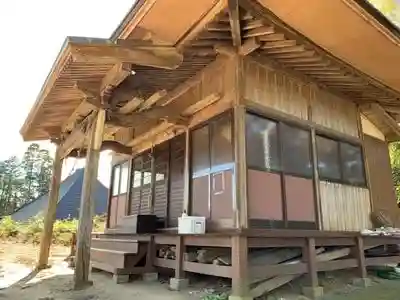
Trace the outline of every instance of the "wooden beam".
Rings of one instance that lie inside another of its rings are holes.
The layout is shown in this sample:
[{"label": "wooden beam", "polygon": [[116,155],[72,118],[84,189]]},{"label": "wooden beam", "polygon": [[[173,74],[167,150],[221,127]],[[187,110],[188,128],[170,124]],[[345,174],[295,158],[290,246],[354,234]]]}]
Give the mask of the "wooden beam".
[{"label": "wooden beam", "polygon": [[211,7],[209,11],[196,23],[192,26],[184,36],[177,42],[176,46],[178,50],[183,49],[185,45],[186,45],[195,39],[198,35],[207,25],[209,23],[224,9],[226,4],[226,0],[218,0],[213,7]]},{"label": "wooden beam", "polygon": [[47,210],[45,215],[44,224],[43,230],[41,238],[40,249],[37,267],[40,270],[48,267],[48,260],[50,251],[50,247],[52,242],[53,229],[53,225],[56,218],[56,211],[59,195],[59,191],[61,179],[62,167],[62,160],[60,156],[60,146],[57,146],[54,159],[52,175],[48,200]]},{"label": "wooden beam", "polygon": [[232,236],[231,240],[232,246],[232,251],[231,255],[232,259],[232,296],[237,297],[237,299],[252,299],[250,296],[249,284],[248,263],[248,252],[247,237],[241,236]]},{"label": "wooden beam", "polygon": [[200,72],[196,75],[192,77],[176,88],[168,93],[165,97],[158,102],[158,105],[164,106],[168,104],[182,95],[195,85],[199,83],[199,82],[202,78],[204,72],[207,72],[208,69],[212,70],[216,68],[220,65],[221,66],[225,64],[227,60],[227,57],[217,57],[217,59],[213,62],[207,66]]},{"label": "wooden beam", "polygon": [[84,175],[84,181],[82,191],[77,239],[76,259],[74,277],[74,285],[75,289],[83,288],[89,284],[90,258],[90,249],[92,228],[93,204],[98,171],[98,167],[100,152],[103,136],[105,120],[105,110],[99,110],[96,116],[95,121],[91,129],[89,141],[89,145],[86,160],[86,165]]},{"label": "wooden beam", "polygon": [[132,112],[138,108],[143,102],[144,101],[142,98],[136,97],[134,97],[123,106],[119,109],[119,113],[124,114],[128,114]]},{"label": "wooden beam", "polygon": [[61,148],[60,151],[60,156],[61,158],[65,158],[73,149],[78,148],[82,148],[84,145],[84,143],[86,135],[86,130],[91,127],[94,119],[94,113],[90,114],[86,117],[78,124],[76,124],[74,128],[62,142]]},{"label": "wooden beam", "polygon": [[371,104],[364,106],[366,105],[359,107],[363,110],[362,111],[370,109],[375,113],[382,118],[382,119],[391,130],[398,136],[400,136],[400,128],[397,122],[382,108],[382,106],[377,103],[369,103]]},{"label": "wooden beam", "polygon": [[100,86],[100,91],[104,91],[110,88],[114,88],[120,85],[126,78],[132,74],[132,65],[128,63],[118,63],[112,68],[108,71],[105,77],[104,77]]},{"label": "wooden beam", "polygon": [[237,50],[242,44],[241,30],[240,17],[240,13],[239,0],[228,0],[228,6],[229,20],[231,28],[232,42],[233,40],[233,45]]},{"label": "wooden beam", "polygon": [[260,44],[257,38],[254,37],[254,38],[247,39],[239,49],[239,54],[243,56],[245,56],[253,52],[259,48],[260,46]]},{"label": "wooden beam", "polygon": [[152,95],[142,103],[139,109],[139,111],[142,111],[148,109],[156,103],[161,99],[167,95],[167,91],[165,89],[163,90],[158,91]]},{"label": "wooden beam", "polygon": [[167,46],[156,46],[152,45],[146,46],[141,45],[128,47],[106,42],[83,42],[79,43],[69,42],[70,53],[74,61],[90,63],[116,64],[121,63],[130,63],[140,65],[166,69],[175,69],[183,62],[183,56],[175,48]]},{"label": "wooden beam", "polygon": [[[103,140],[100,150],[100,152],[107,150],[110,150],[116,153],[130,155],[132,155],[132,148],[126,146],[122,144],[117,141],[105,140],[104,142]],[[87,156],[87,149],[74,149],[69,153],[68,157],[82,158]]]}]

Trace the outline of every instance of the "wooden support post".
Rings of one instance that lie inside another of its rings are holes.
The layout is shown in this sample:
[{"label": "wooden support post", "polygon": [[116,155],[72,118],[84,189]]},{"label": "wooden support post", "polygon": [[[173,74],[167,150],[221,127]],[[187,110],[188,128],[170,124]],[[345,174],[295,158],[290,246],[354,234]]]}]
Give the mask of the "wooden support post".
[{"label": "wooden support post", "polygon": [[105,110],[101,109],[98,112],[90,130],[89,142],[85,169],[80,209],[78,233],[76,265],[74,275],[74,285],[75,289],[82,288],[90,284],[89,280],[90,260],[90,253],[93,211],[94,213],[93,201],[94,191],[97,178],[100,152],[103,136],[105,121]]},{"label": "wooden support post", "polygon": [[39,255],[37,267],[39,269],[43,269],[48,267],[48,261],[51,243],[52,243],[53,226],[56,216],[56,211],[59,195],[59,190],[61,178],[62,168],[62,161],[63,161],[60,157],[60,146],[57,146],[54,161],[48,201],[48,205],[47,210],[44,221],[44,227],[41,238],[40,250]]},{"label": "wooden support post", "polygon": [[319,176],[318,163],[317,152],[316,137],[316,133],[315,128],[311,128],[311,150],[312,154],[313,170],[313,181],[314,191],[315,201],[314,199],[315,207],[315,216],[317,225],[319,230],[323,230],[323,222],[321,208],[320,183]]},{"label": "wooden support post", "polygon": [[235,222],[237,228],[248,228],[247,188],[247,171],[246,152],[245,129],[245,123],[246,111],[244,106],[236,106],[234,109],[234,139],[235,161],[235,199],[236,197],[234,212],[235,210]]},{"label": "wooden support post", "polygon": [[185,150],[184,171],[184,196],[183,211],[189,214],[190,196],[190,150],[191,152],[190,145],[190,132],[188,128],[187,128],[185,132]]},{"label": "wooden support post", "polygon": [[177,237],[176,248],[176,253],[175,251],[176,259],[175,274],[175,278],[180,279],[186,278],[185,277],[185,273],[183,269],[184,256],[185,248],[183,237],[184,236],[179,236]]},{"label": "wooden support post", "polygon": [[146,261],[145,270],[146,268],[146,273],[150,273],[154,271],[154,265],[155,249],[154,236],[151,236],[151,237],[147,245]]},{"label": "wooden support post", "polygon": [[248,248],[247,237],[243,236],[232,236],[231,240],[232,254],[231,252],[232,260],[232,294],[229,298],[229,300],[248,300],[253,299],[250,295],[248,273]]},{"label": "wooden support post", "polygon": [[189,283],[188,279],[186,277],[185,279],[184,264],[184,258],[185,248],[184,237],[182,236],[177,236],[176,244],[176,248],[175,255],[176,255],[175,262],[176,262],[175,269],[175,277],[170,279],[170,285],[169,285],[171,290],[182,290],[182,289],[187,287]]},{"label": "wooden support post", "polygon": [[323,288],[319,286],[318,280],[317,265],[317,261],[315,243],[315,238],[306,238],[306,242],[303,248],[303,258],[307,264],[307,274],[309,285],[303,287],[303,294],[311,299],[317,299],[323,295]]},{"label": "wooden support post", "polygon": [[355,256],[357,260],[358,266],[358,276],[361,278],[367,278],[366,261],[364,253],[364,246],[363,237],[361,236],[359,236],[355,238],[356,240],[356,245],[354,251]]}]

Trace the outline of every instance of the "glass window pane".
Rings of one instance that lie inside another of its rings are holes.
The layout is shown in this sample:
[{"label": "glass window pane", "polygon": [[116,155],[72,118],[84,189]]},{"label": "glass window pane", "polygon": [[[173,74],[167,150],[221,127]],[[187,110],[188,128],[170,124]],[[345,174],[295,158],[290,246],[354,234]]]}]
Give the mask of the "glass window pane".
[{"label": "glass window pane", "polygon": [[319,175],[322,180],[324,179],[339,180],[341,179],[340,171],[338,146],[338,142],[331,139],[325,138],[326,137],[316,136],[317,153],[318,163]]},{"label": "glass window pane", "polygon": [[365,184],[365,179],[361,147],[352,145],[347,143],[341,143],[340,147],[342,164],[343,176],[344,181],[348,182],[352,184],[363,185]]},{"label": "glass window pane", "polygon": [[118,165],[119,166],[115,166],[114,169],[112,189],[112,195],[115,196],[119,194],[119,190],[120,176],[120,166]]},{"label": "glass window pane", "polygon": [[129,162],[130,161],[126,162],[122,165],[121,176],[121,181],[120,194],[122,194],[127,193],[129,182]]},{"label": "glass window pane", "polygon": [[142,172],[140,171],[136,171],[135,169],[133,176],[133,188],[140,188],[141,186]]},{"label": "glass window pane", "polygon": [[209,131],[209,126],[205,126],[201,128],[193,131],[192,136],[192,169],[194,177],[201,176],[201,174],[208,174],[210,170],[210,154]]},{"label": "glass window pane", "polygon": [[143,185],[146,185],[151,183],[151,177],[152,179],[151,172],[143,172]]},{"label": "glass window pane", "polygon": [[279,153],[278,149],[277,128],[277,123],[251,114],[246,114],[246,145],[247,161],[249,168],[280,170]]},{"label": "glass window pane", "polygon": [[[233,153],[231,124],[231,120],[230,116],[228,117],[224,117],[213,122],[211,128],[211,147],[212,145],[211,154],[211,162],[212,168],[220,169],[227,165],[233,163]],[[214,172],[219,170],[213,170]]]},{"label": "glass window pane", "polygon": [[312,164],[310,148],[310,132],[302,129],[282,124],[281,127],[282,154],[283,168],[284,171],[291,174],[296,174],[306,176],[312,176]]}]

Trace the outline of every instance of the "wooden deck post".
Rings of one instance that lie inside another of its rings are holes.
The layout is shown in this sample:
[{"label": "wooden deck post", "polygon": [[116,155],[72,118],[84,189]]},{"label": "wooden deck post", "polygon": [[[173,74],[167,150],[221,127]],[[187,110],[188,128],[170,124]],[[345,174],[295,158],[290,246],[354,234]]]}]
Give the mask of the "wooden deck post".
[{"label": "wooden deck post", "polygon": [[101,109],[98,112],[90,130],[89,137],[89,142],[86,160],[86,164],[84,176],[80,209],[78,234],[77,237],[77,250],[76,263],[74,275],[74,285],[75,289],[82,288],[90,284],[89,280],[90,260],[90,252],[93,211],[93,199],[95,184],[97,179],[100,150],[102,142],[105,122],[105,110]]},{"label": "wooden deck post", "polygon": [[303,248],[303,258],[307,264],[307,274],[309,286],[303,286],[303,294],[311,299],[317,299],[323,295],[323,288],[319,286],[317,268],[317,261],[315,243],[315,238],[306,238],[306,242]]},{"label": "wooden deck post", "polygon": [[62,163],[63,161],[60,157],[60,147],[58,144],[57,146],[53,165],[52,176],[50,187],[47,210],[44,221],[44,226],[41,238],[40,250],[38,259],[37,268],[39,269],[43,269],[48,267],[48,261],[52,239],[53,231],[53,226],[56,216],[56,211],[59,195],[59,190],[61,178],[62,168]]},{"label": "wooden deck post", "polygon": [[185,277],[185,272],[183,267],[184,261],[185,246],[184,241],[184,237],[182,236],[177,236],[176,246],[176,250],[175,252],[176,256],[175,261],[176,262],[175,269],[175,277],[170,279],[170,289],[173,290],[180,290],[187,287],[189,283],[188,279],[186,278]]},{"label": "wooden deck post", "polygon": [[232,294],[229,298],[229,300],[249,300],[253,299],[250,295],[249,283],[248,272],[248,248],[247,237],[243,236],[232,236],[231,240],[232,254],[231,253],[232,259]]}]

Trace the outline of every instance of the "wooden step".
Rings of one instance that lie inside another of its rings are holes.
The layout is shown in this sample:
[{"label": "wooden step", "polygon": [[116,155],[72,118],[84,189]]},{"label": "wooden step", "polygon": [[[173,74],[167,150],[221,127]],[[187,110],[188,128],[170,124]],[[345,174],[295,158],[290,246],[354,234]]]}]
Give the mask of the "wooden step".
[{"label": "wooden step", "polygon": [[91,244],[92,248],[109,250],[122,251],[128,253],[136,254],[138,251],[138,242],[135,240],[126,239],[114,238],[107,238],[101,237],[99,238],[92,238],[92,242]]},{"label": "wooden step", "polygon": [[126,258],[125,257],[128,253],[123,251],[109,250],[105,249],[91,248],[91,261],[97,262],[106,263],[115,268],[124,268],[125,266],[125,262]]}]

